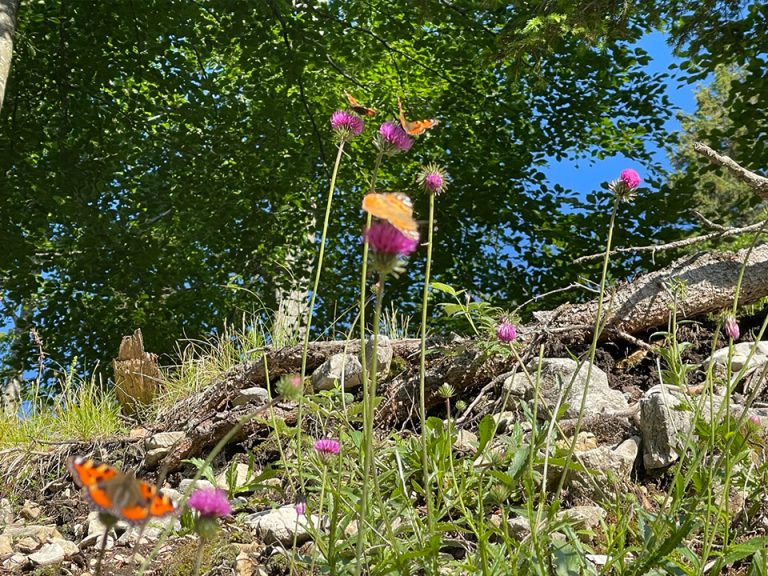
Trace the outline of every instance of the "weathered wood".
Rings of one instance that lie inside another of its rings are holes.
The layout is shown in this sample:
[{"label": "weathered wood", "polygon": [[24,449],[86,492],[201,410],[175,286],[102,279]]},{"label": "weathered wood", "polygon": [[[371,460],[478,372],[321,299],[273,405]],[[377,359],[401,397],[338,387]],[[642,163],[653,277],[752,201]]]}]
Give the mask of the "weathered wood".
[{"label": "weathered wood", "polygon": [[[680,318],[692,318],[730,308],[736,295],[736,285],[740,269],[748,253],[748,248],[737,252],[703,253],[684,257],[662,269],[642,276],[631,282],[608,292],[604,303],[605,327],[600,339],[609,340],[623,333],[631,335],[666,326],[674,310]],[[552,311],[536,315],[540,320],[538,325],[527,327],[532,330],[542,329],[556,331],[567,342],[583,340],[591,336],[597,313],[597,299],[583,304],[565,304]],[[759,245],[752,250],[747,262],[739,295],[739,305],[751,304],[768,295],[768,245]],[[687,288],[675,298],[672,287],[676,283],[681,283]]]}]

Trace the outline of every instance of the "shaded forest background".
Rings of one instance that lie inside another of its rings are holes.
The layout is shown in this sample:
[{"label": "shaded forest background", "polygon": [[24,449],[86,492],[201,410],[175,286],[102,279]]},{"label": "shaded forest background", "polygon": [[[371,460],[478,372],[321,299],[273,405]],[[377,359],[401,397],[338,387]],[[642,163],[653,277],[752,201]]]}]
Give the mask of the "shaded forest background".
[{"label": "shaded forest background", "polygon": [[[764,217],[758,198],[693,155],[691,142],[698,138],[748,168],[766,174],[768,120],[768,5],[758,1],[643,2],[353,1],[312,2],[201,0],[134,1],[36,0],[19,5],[12,63],[0,119],[0,313],[4,322],[0,344],[0,375],[7,377],[35,368],[41,342],[50,367],[80,359],[76,369],[86,372],[114,357],[121,337],[141,326],[148,349],[173,356],[178,338],[203,338],[249,313],[270,322],[277,311],[297,310],[290,301],[304,302],[317,241],[318,208],[328,187],[335,148],[328,120],[347,90],[379,112],[342,165],[316,319],[319,338],[354,319],[359,269],[360,202],[373,160],[372,134],[379,121],[394,118],[399,95],[413,118],[439,117],[441,124],[407,153],[383,163],[379,189],[414,192],[417,167],[432,160],[443,164],[451,175],[450,190],[438,199],[434,278],[509,307],[592,274],[591,266],[574,267],[573,258],[601,251],[609,217],[607,188],[586,195],[548,182],[544,172],[548,161],[625,155],[642,168],[645,184],[634,203],[623,208],[614,245],[625,246],[667,242],[701,232],[694,208],[721,225],[741,225]],[[654,29],[664,32],[683,63],[674,78],[646,71],[650,56],[635,43]],[[698,93],[698,112],[682,121],[685,133],[671,134],[663,127],[675,110],[664,94],[667,82],[704,83]],[[417,312],[423,253],[392,288],[402,312]],[[681,253],[669,251],[617,260],[611,271],[616,281],[660,266]],[[585,295],[571,290],[537,301],[533,306],[544,309]],[[674,174],[665,173],[651,155],[660,146],[673,157]],[[426,198],[413,193],[417,214],[425,215]]]}]

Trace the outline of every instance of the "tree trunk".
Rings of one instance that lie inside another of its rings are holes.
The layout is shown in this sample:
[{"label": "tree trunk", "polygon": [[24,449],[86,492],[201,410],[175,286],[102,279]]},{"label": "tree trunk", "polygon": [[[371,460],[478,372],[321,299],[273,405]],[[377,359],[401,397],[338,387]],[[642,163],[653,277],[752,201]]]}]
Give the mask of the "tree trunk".
[{"label": "tree trunk", "polygon": [[[675,311],[680,318],[692,318],[730,308],[734,299],[739,272],[747,256],[748,248],[736,252],[704,253],[683,257],[661,270],[646,274],[607,293],[604,304],[604,329],[600,337],[604,340],[627,334],[632,335],[665,326]],[[597,311],[597,299],[583,304],[565,304],[552,311],[534,314],[541,324],[527,327],[534,331],[543,328],[557,333],[566,341],[584,340],[592,333]],[[768,295],[768,245],[758,245],[749,254],[739,294],[739,305],[752,304]]]},{"label": "tree trunk", "polygon": [[10,68],[13,50],[13,42],[15,31],[18,0],[0,0],[0,112],[2,110],[7,80]]}]

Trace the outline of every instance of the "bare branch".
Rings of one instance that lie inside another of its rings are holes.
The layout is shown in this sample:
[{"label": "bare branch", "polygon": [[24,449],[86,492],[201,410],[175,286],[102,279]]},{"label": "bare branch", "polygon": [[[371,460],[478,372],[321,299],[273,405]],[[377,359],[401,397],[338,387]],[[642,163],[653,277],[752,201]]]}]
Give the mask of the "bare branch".
[{"label": "bare branch", "polygon": [[695,142],[693,147],[696,152],[704,156],[712,163],[726,168],[739,180],[745,183],[757,193],[762,199],[768,199],[768,178],[755,173],[742,167],[728,156],[722,155],[706,145],[699,142]]}]

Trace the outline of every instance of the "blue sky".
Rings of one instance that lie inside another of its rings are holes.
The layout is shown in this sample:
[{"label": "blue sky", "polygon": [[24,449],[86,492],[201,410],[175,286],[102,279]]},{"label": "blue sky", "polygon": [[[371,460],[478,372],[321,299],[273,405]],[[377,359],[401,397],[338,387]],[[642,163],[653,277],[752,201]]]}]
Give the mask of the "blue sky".
[{"label": "blue sky", "polygon": [[[636,162],[620,155],[602,160],[566,160],[560,161],[550,160],[550,165],[542,170],[547,176],[551,184],[560,184],[565,188],[579,192],[582,197],[591,192],[599,189],[601,184],[615,178],[624,168],[633,168],[643,175],[648,171]],[[672,55],[672,49],[666,44],[664,33],[654,32],[646,36],[638,45],[649,53],[652,59],[647,68],[650,73],[675,72],[669,69],[671,65],[680,61]],[[685,85],[671,78],[667,84],[667,95],[674,106],[673,115],[680,110],[687,113],[695,112],[695,85]],[[669,168],[670,164],[666,154],[657,149],[656,160],[665,168]],[[670,132],[679,130],[680,126],[676,119],[671,119],[666,126]]]}]

